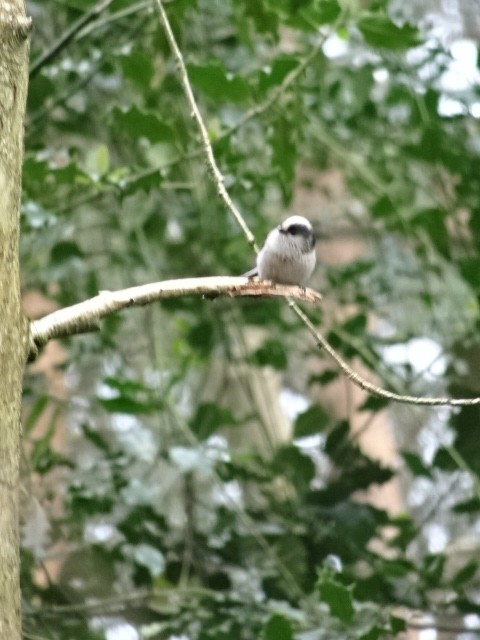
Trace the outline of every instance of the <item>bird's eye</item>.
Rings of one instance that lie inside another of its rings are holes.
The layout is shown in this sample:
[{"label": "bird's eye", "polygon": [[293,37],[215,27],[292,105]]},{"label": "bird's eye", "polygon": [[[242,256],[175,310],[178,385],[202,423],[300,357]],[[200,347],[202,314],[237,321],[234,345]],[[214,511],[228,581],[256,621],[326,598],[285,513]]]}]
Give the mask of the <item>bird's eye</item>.
[{"label": "bird's eye", "polygon": [[297,233],[297,228],[294,226],[293,226],[289,228],[289,233],[292,235],[296,235]]}]

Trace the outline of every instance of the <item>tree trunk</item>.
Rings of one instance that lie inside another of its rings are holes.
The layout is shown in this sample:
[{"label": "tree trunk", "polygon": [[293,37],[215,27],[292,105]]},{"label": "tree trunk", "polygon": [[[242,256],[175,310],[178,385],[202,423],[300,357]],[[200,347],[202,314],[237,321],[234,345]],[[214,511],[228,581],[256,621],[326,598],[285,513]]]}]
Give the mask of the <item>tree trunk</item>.
[{"label": "tree trunk", "polygon": [[18,246],[19,232],[19,213],[23,151],[24,118],[28,78],[28,36],[30,29],[30,22],[26,17],[23,0],[0,0],[0,640],[21,640],[19,565],[18,511],[20,411],[22,380],[26,353],[28,326],[21,308]]}]

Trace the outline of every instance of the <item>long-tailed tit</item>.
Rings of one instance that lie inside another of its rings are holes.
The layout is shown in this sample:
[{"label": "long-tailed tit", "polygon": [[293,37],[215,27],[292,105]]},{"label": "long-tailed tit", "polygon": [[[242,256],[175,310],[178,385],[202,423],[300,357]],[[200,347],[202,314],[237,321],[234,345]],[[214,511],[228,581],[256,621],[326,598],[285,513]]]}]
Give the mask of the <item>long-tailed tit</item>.
[{"label": "long-tailed tit", "polygon": [[316,262],[315,244],[316,240],[310,221],[301,216],[295,215],[288,218],[269,233],[264,244],[257,257],[257,264],[255,268],[243,275],[250,277],[258,276],[262,280],[270,280],[277,283],[303,285],[313,272]]}]

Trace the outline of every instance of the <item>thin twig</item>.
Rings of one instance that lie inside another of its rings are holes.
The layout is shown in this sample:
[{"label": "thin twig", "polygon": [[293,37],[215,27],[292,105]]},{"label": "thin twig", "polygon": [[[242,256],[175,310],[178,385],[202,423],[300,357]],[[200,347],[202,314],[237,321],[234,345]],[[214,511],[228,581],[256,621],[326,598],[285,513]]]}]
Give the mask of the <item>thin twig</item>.
[{"label": "thin twig", "polygon": [[[269,95],[265,101],[259,103],[248,110],[245,113],[238,121],[217,138],[219,140],[230,136],[252,119],[262,114],[271,108],[286,91],[297,79],[321,51],[330,33],[326,32],[317,42],[303,59],[293,70],[289,72],[281,83],[271,91]],[[335,25],[340,22],[340,17],[332,28],[335,29]]]},{"label": "thin twig", "polygon": [[133,14],[135,14],[144,9],[153,10],[151,0],[140,0],[140,1],[116,12],[112,12],[106,16],[91,22],[86,26],[77,34],[76,39],[77,41],[82,39],[99,29],[110,25],[114,22],[120,20]]},{"label": "thin twig", "polygon": [[[195,100],[182,54],[178,46],[161,0],[155,0],[159,11],[160,17],[176,63],[186,98],[198,127],[207,161],[212,173],[219,195],[234,216],[250,243],[255,247],[253,235],[239,211],[233,204],[224,185],[224,179],[217,166],[206,128]],[[480,404],[480,398],[452,399],[444,397],[434,398],[425,398],[395,393],[386,390],[366,380],[353,370],[349,366],[321,334],[317,330],[305,314],[292,299],[287,299],[291,308],[307,328],[314,338],[317,345],[327,353],[335,362],[346,376],[359,387],[375,396],[402,403],[418,405],[437,406],[470,406]],[[314,57],[314,48],[309,57]],[[267,108],[274,102],[269,100]]]},{"label": "thin twig", "polygon": [[86,24],[92,20],[110,5],[113,0],[101,0],[84,14],[68,29],[60,37],[54,44],[31,65],[30,70],[30,80],[37,75],[41,68],[50,62],[64,50],[76,35]]},{"label": "thin twig", "polygon": [[317,345],[329,355],[335,362],[346,376],[362,389],[377,397],[401,403],[416,405],[439,406],[471,406],[480,404],[480,397],[472,398],[465,398],[453,399],[445,397],[420,397],[400,394],[388,391],[366,380],[353,370],[349,366],[327,341],[317,330],[313,324],[306,315],[295,302],[289,300],[289,305],[296,314],[302,321],[316,341]]},{"label": "thin twig", "polygon": [[213,152],[212,146],[209,140],[208,133],[198,107],[189,81],[187,72],[183,57],[177,43],[161,0],[156,0],[157,5],[163,25],[166,36],[172,50],[179,73],[181,82],[191,110],[191,114],[197,124],[206,158],[209,167],[219,195],[241,228],[251,246],[258,252],[258,248],[256,244],[254,235],[249,228],[240,212],[233,202],[224,184],[224,177],[217,165]]},{"label": "thin twig", "polygon": [[206,587],[194,586],[180,587],[176,586],[171,588],[146,589],[117,595],[112,597],[81,602],[57,605],[44,606],[37,608],[27,608],[23,615],[28,618],[41,618],[69,614],[83,613],[106,614],[118,611],[123,611],[127,607],[134,607],[146,600],[153,601],[157,606],[159,602],[176,602],[182,597],[186,599],[196,597],[209,598],[218,602],[226,601],[225,594]]},{"label": "thin twig", "polygon": [[473,478],[474,486],[474,491],[475,491],[477,500],[480,500],[480,481],[478,473],[469,465],[463,456],[460,452],[455,446],[450,445],[445,447],[446,450],[459,469],[465,472]]},{"label": "thin twig", "polygon": [[31,617],[43,617],[56,616],[61,614],[80,613],[94,613],[98,612],[105,613],[110,613],[125,610],[126,605],[134,606],[134,603],[143,601],[152,597],[154,593],[147,590],[140,591],[129,593],[108,598],[68,604],[57,605],[53,605],[39,609],[33,608],[25,612],[25,615]]},{"label": "thin twig", "polygon": [[33,321],[30,326],[30,340],[29,361],[34,360],[38,354],[38,350],[46,344],[49,340],[97,330],[101,318],[126,308],[146,305],[161,299],[193,295],[214,298],[220,296],[236,297],[241,296],[259,296],[294,297],[313,304],[319,303],[322,299],[321,295],[313,290],[300,287],[275,284],[267,281],[258,282],[242,277],[220,277],[194,278],[157,282],[116,291],[103,291],[93,298],[53,312],[38,320]]}]

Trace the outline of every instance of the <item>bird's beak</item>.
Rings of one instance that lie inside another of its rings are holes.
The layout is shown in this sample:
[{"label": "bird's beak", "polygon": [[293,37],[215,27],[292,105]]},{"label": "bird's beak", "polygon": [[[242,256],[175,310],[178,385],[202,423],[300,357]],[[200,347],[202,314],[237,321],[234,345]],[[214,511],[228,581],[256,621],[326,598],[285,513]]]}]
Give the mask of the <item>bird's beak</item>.
[{"label": "bird's beak", "polygon": [[281,233],[286,233],[286,231],[280,224],[278,227],[278,231]]}]

